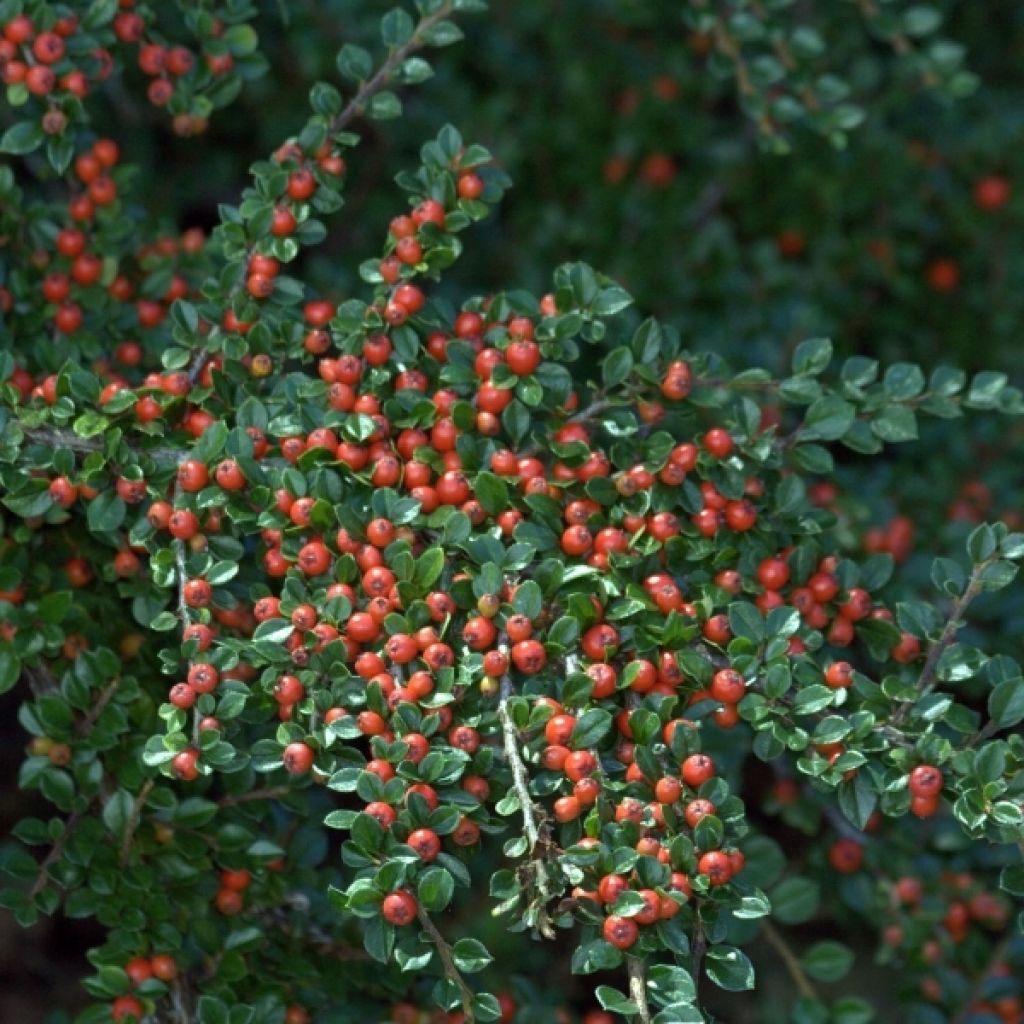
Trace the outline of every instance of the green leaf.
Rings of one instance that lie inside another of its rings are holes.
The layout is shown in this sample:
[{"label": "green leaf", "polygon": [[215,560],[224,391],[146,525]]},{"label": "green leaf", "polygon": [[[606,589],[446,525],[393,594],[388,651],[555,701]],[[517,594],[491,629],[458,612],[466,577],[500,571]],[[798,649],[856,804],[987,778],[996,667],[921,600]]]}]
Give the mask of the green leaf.
[{"label": "green leaf", "polygon": [[595,997],[602,1008],[610,1012],[625,1016],[636,1015],[640,1009],[622,993],[616,989],[606,985],[600,985],[595,990]]},{"label": "green leaf", "polygon": [[[399,73],[400,80],[405,84],[418,84],[431,78],[434,73],[429,62],[420,57],[409,57],[402,63]],[[463,162],[462,166],[466,166]]]},{"label": "green leaf", "polygon": [[909,363],[895,363],[886,370],[883,379],[883,389],[886,396],[897,401],[901,401],[915,397],[921,393],[925,386],[925,377],[919,366]]},{"label": "green leaf", "polygon": [[708,976],[716,985],[728,991],[744,991],[752,989],[755,983],[754,969],[748,957],[740,950],[732,946],[721,945],[710,948],[706,953],[705,969]]},{"label": "green leaf", "polygon": [[819,374],[826,369],[833,356],[833,348],[831,340],[827,338],[811,338],[800,342],[795,349],[792,361],[793,373],[812,376]]},{"label": "green leaf", "polygon": [[973,563],[981,563],[991,558],[997,550],[998,542],[995,531],[989,523],[981,523],[967,537],[966,548]]},{"label": "green leaf", "polygon": [[0,139],[0,152],[21,155],[33,152],[42,145],[45,139],[45,135],[40,125],[30,121],[23,121],[10,126]]},{"label": "green leaf", "polygon": [[837,693],[821,683],[803,687],[797,692],[795,700],[795,708],[801,714],[813,714],[822,710],[832,704]]},{"label": "green leaf", "polygon": [[675,965],[657,963],[650,966],[647,973],[647,987],[664,1003],[692,1003],[696,996],[695,986],[691,974],[683,968]]},{"label": "green leaf", "polygon": [[368,79],[372,72],[372,57],[366,49],[352,44],[345,44],[338,53],[336,62],[339,72],[348,79],[359,82]]},{"label": "green leaf", "polygon": [[422,906],[429,911],[440,911],[445,909],[451,900],[454,892],[454,878],[446,869],[439,867],[431,867],[419,879],[417,887],[417,895]]},{"label": "green leaf", "polygon": [[571,741],[572,749],[584,749],[595,745],[605,736],[612,726],[612,717],[609,712],[601,708],[591,708],[578,718],[572,734]]},{"label": "green leaf", "polygon": [[806,507],[806,486],[803,480],[798,475],[790,475],[781,480],[776,490],[775,503],[775,511],[778,516],[792,516]]},{"label": "green leaf", "polygon": [[965,403],[968,407],[982,409],[993,408],[996,404],[999,396],[1009,382],[1006,373],[998,372],[984,371],[976,374],[972,379]]},{"label": "green leaf", "polygon": [[538,584],[533,580],[527,580],[517,588],[512,604],[516,612],[523,615],[532,620],[536,620],[540,615],[543,609],[543,594]]},{"label": "green leaf", "polygon": [[389,91],[381,91],[372,97],[367,108],[367,114],[371,119],[380,120],[388,120],[400,117],[402,113],[402,104],[397,95]]},{"label": "green leaf", "polygon": [[761,613],[754,605],[747,602],[736,602],[729,605],[728,610],[729,623],[733,633],[737,636],[751,641],[758,646],[765,640],[765,620]]},{"label": "green leaf", "polygon": [[592,313],[599,316],[608,316],[613,315],[633,304],[633,297],[624,289],[617,285],[612,285],[602,288],[597,298],[591,306]]},{"label": "green leaf", "polygon": [[88,504],[87,519],[89,529],[95,532],[108,532],[116,530],[122,525],[126,516],[127,508],[125,502],[112,490],[103,490]]},{"label": "green leaf", "polygon": [[509,491],[506,482],[500,477],[488,471],[481,471],[475,478],[473,490],[480,503],[489,515],[495,516],[509,508]]},{"label": "green leaf", "polygon": [[464,938],[457,940],[452,949],[453,959],[458,969],[465,973],[473,973],[483,970],[493,961],[493,957],[482,943],[472,938]]},{"label": "green leaf", "polygon": [[871,431],[882,440],[891,443],[896,443],[917,440],[918,434],[916,416],[912,410],[902,405],[892,405],[884,407],[871,421]]},{"label": "green leaf", "polygon": [[422,37],[428,45],[435,47],[441,47],[453,44],[464,38],[462,31],[453,21],[439,21],[427,31],[423,33]]},{"label": "green leaf", "polygon": [[984,652],[975,647],[960,643],[955,643],[945,650],[939,660],[936,667],[936,674],[939,679],[945,682],[960,682],[973,678],[984,666],[988,659]]},{"label": "green leaf", "polygon": [[388,963],[393,952],[396,930],[394,926],[387,922],[380,916],[375,916],[369,922],[364,932],[363,939],[364,948],[373,959],[384,964]]},{"label": "green leaf", "polygon": [[753,892],[740,896],[739,905],[733,908],[733,916],[742,920],[755,919],[769,915],[772,908],[766,895],[758,889],[754,889]]},{"label": "green leaf", "polygon": [[805,877],[793,876],[783,880],[770,892],[770,899],[773,918],[784,924],[798,924],[810,920],[817,913],[820,902],[820,888],[817,882]]},{"label": "green leaf", "polygon": [[854,421],[856,412],[853,404],[834,396],[825,396],[812,403],[805,416],[803,429],[799,433],[799,440],[836,440],[843,436]]},{"label": "green leaf", "polygon": [[20,659],[10,650],[0,647],[0,694],[8,692],[15,684],[20,676],[21,668]]},{"label": "green leaf", "polygon": [[381,35],[384,45],[390,49],[403,45],[411,38],[415,29],[415,24],[410,14],[402,8],[394,8],[383,16],[380,23]]},{"label": "green leaf", "polygon": [[119,837],[123,834],[133,813],[134,800],[130,793],[123,789],[118,789],[104,804],[102,812],[102,819],[104,824],[110,832]]},{"label": "green leaf", "polygon": [[850,949],[838,942],[827,940],[814,944],[801,959],[801,963],[806,973],[816,980],[824,982],[836,982],[847,974],[853,964],[854,956]]},{"label": "green leaf", "polygon": [[854,779],[841,781],[838,788],[838,802],[843,814],[860,830],[864,829],[878,802],[878,795],[865,774],[858,773]]},{"label": "green leaf", "polygon": [[991,692],[988,699],[988,714],[998,728],[1009,728],[1024,720],[1024,678],[1019,676],[1014,679],[1006,679],[996,685]]},{"label": "green leaf", "polygon": [[416,562],[414,577],[414,582],[421,588],[425,590],[431,587],[440,577],[443,571],[445,558],[444,551],[441,547],[434,547],[426,549]]},{"label": "green leaf", "polygon": [[230,1024],[228,1009],[224,1002],[211,996],[203,995],[199,997],[197,1008],[197,1015],[199,1024]]},{"label": "green leaf", "polygon": [[615,388],[628,378],[633,368],[633,355],[629,348],[623,346],[611,350],[602,362],[602,379],[606,388]]},{"label": "green leaf", "polygon": [[547,642],[567,648],[573,647],[580,634],[580,627],[576,619],[570,616],[562,616],[553,623],[547,634]]}]

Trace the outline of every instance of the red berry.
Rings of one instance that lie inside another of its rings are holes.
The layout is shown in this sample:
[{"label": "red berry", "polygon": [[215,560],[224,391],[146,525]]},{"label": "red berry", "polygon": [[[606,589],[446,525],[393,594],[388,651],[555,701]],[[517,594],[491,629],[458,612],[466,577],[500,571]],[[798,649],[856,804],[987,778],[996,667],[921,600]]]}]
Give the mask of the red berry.
[{"label": "red berry", "polygon": [[627,949],[634,945],[639,935],[638,925],[632,919],[616,915],[612,915],[605,919],[602,928],[602,933],[605,940],[619,949]]},{"label": "red berry", "polygon": [[937,767],[925,764],[916,766],[910,773],[908,783],[910,791],[913,797],[919,797],[931,799],[938,797],[942,790],[944,781],[943,774]]},{"label": "red berry", "polygon": [[284,767],[288,773],[295,775],[303,774],[309,771],[314,761],[314,752],[307,744],[298,741],[289,744],[284,748],[283,759]]},{"label": "red berry", "polygon": [[393,925],[401,927],[411,924],[417,918],[418,904],[412,893],[402,890],[389,893],[382,902],[381,907],[382,914],[386,921]]}]

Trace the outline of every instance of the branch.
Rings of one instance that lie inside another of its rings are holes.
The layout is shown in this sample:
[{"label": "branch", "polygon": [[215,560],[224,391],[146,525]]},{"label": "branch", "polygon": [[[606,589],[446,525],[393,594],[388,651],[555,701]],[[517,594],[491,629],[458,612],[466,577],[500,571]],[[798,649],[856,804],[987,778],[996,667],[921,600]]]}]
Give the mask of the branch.
[{"label": "branch", "polygon": [[80,735],[87,735],[93,725],[114,695],[120,684],[120,677],[116,677],[103,690],[84,718],[76,726],[76,732]]},{"label": "branch", "polygon": [[[25,438],[33,442],[42,444],[54,449],[62,448],[84,454],[106,450],[106,443],[103,437],[80,437],[72,431],[53,427],[29,427],[18,424]],[[157,447],[149,449],[133,449],[137,454],[144,455],[157,461],[178,463],[188,456],[188,452],[182,449],[163,447]]]},{"label": "branch", "polygon": [[779,955],[802,997],[818,1000],[818,994],[803,970],[798,959],[788,945],[784,937],[768,918],[761,918],[761,926],[765,937]]},{"label": "branch", "polygon": [[132,839],[140,819],[143,807],[153,788],[155,780],[150,778],[143,786],[133,802],[125,827],[125,833],[121,844],[119,863],[123,868],[128,860]]},{"label": "branch", "polygon": [[991,562],[990,558],[974,565],[966,587],[961,595],[954,604],[940,636],[929,648],[924,665],[916,684],[916,693],[913,700],[904,701],[891,720],[894,725],[903,724],[918,700],[932,691],[936,684],[934,674],[939,660],[944,652],[953,642],[967,608],[982,590],[982,574]]},{"label": "branch", "polygon": [[[504,753],[513,775],[513,787],[519,800],[523,818],[523,829],[529,844],[529,853],[533,854],[535,849],[541,842],[541,835],[534,811],[534,806],[529,789],[529,781],[525,766],[519,754],[517,730],[508,711],[507,703],[512,694],[512,682],[507,675],[502,678],[500,699],[497,711],[502,728]],[[546,865],[541,857],[532,858],[536,868],[538,887],[541,896],[546,899],[550,896]]]},{"label": "branch", "polygon": [[475,1024],[475,1018],[472,1006],[473,993],[463,978],[453,960],[451,948],[436,927],[427,913],[422,907],[418,906],[417,915],[419,922],[437,951],[442,964],[445,976],[456,986],[460,993],[464,1016],[465,1024]]},{"label": "branch", "polygon": [[230,807],[245,802],[264,799],[276,799],[287,795],[293,791],[292,786],[280,785],[282,786],[269,787],[247,791],[242,793],[221,798],[217,803],[222,807]]},{"label": "branch", "polygon": [[184,997],[184,982],[181,976],[172,980],[170,987],[170,994],[173,1010],[176,1015],[179,1024],[190,1024],[191,1016]]},{"label": "branch", "polygon": [[631,1001],[639,1008],[636,1017],[638,1024],[651,1024],[651,1015],[647,1000],[645,966],[643,961],[639,956],[627,955],[626,959],[629,982],[629,994]]},{"label": "branch", "polygon": [[611,406],[611,403],[605,399],[597,399],[588,406],[570,417],[567,422],[571,423],[580,422],[585,422],[593,418]]},{"label": "branch", "polygon": [[691,973],[694,986],[694,1002],[696,1006],[700,1006],[699,994],[704,955],[706,950],[706,940],[700,918],[699,905],[695,907],[694,918],[694,929],[691,948]]},{"label": "branch", "polygon": [[364,83],[342,111],[331,121],[329,129],[332,134],[339,132],[363,112],[368,101],[389,83],[394,74],[408,56],[425,46],[426,42],[423,37],[438,23],[451,14],[454,8],[454,0],[447,0],[436,12],[422,18],[407,42],[393,51],[373,76]]},{"label": "branch", "polygon": [[84,810],[73,813],[66,821],[64,831],[51,848],[44,859],[40,864],[36,878],[28,893],[28,898],[31,902],[46,886],[49,879],[48,870],[61,856],[66,846],[84,813]]}]

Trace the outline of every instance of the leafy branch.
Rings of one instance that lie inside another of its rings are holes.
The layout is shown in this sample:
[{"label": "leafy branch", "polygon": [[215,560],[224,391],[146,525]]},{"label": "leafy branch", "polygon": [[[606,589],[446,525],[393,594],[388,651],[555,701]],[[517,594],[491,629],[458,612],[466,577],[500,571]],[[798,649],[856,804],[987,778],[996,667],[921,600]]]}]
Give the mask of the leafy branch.
[{"label": "leafy branch", "polygon": [[372,76],[366,80],[345,107],[330,123],[331,134],[341,131],[352,121],[364,112],[369,101],[387,85],[407,58],[411,55],[429,44],[427,37],[432,29],[454,11],[454,0],[445,0],[438,10],[422,17],[409,39],[403,44],[395,48]]},{"label": "leafy branch", "polygon": [[473,1001],[474,995],[455,964],[451,948],[434,924],[429,915],[422,907],[417,907],[417,917],[421,926],[435,948],[441,961],[445,976],[459,991],[464,1017],[466,1024],[473,1024],[476,1020],[473,1009]]},{"label": "leafy branch", "polygon": [[982,591],[985,571],[995,558],[991,557],[974,564],[971,574],[963,591],[952,608],[940,636],[930,646],[923,666],[915,686],[915,695],[913,699],[904,701],[892,719],[892,725],[903,725],[917,701],[932,691],[936,685],[935,672],[942,654],[954,641],[958,630],[962,627],[964,616],[968,607]]},{"label": "leafy branch", "polygon": [[[535,809],[529,789],[529,776],[518,750],[518,733],[508,709],[508,702],[513,693],[511,680],[507,674],[502,677],[499,702],[497,712],[502,729],[503,745],[506,760],[512,772],[514,789],[519,802],[522,815],[524,832],[528,842],[528,852],[536,880],[538,893],[543,903],[553,896],[543,852],[537,853],[536,848],[544,842],[535,814]],[[555,937],[542,912],[539,924],[541,932],[547,937]],[[506,650],[508,645],[503,641],[499,649]]]}]

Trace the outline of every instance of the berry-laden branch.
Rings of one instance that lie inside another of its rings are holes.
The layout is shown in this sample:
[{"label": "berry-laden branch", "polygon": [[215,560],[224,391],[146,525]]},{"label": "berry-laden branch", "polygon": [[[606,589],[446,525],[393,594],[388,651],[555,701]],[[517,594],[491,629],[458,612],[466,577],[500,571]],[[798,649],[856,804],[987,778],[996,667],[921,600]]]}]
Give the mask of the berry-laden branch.
[{"label": "berry-laden branch", "polygon": [[473,993],[459,971],[454,961],[451,948],[434,924],[429,915],[422,907],[417,907],[417,919],[438,953],[446,977],[459,990],[465,1024],[474,1024],[476,1019],[473,1009]]}]

